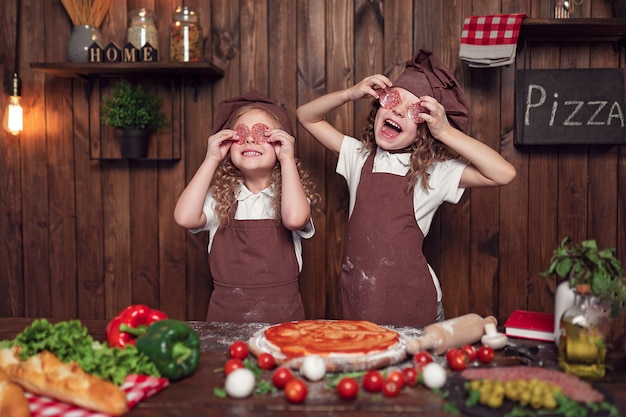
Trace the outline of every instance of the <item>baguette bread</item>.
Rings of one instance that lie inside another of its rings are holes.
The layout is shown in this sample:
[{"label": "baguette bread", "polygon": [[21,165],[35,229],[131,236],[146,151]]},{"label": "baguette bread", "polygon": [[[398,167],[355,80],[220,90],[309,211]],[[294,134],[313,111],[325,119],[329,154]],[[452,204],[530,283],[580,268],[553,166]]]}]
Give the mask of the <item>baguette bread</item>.
[{"label": "baguette bread", "polygon": [[12,382],[11,378],[5,372],[0,369],[0,416],[5,417],[28,417],[31,415],[28,402],[21,387],[18,385]]},{"label": "baguette bread", "polygon": [[75,361],[64,364],[51,352],[44,351],[22,362],[17,356],[17,350],[3,349],[0,353],[0,366],[10,377],[17,384],[27,391],[35,394],[52,398],[84,408],[107,414],[120,415],[127,411],[127,401],[125,393],[115,385],[85,372]]}]

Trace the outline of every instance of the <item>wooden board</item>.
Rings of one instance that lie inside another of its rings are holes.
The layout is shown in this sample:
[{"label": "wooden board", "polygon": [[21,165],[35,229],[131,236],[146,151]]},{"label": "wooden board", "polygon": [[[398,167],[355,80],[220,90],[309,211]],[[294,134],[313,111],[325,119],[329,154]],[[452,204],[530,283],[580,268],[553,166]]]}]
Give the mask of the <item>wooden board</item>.
[{"label": "wooden board", "polygon": [[[346,372],[361,371],[382,368],[401,362],[407,358],[406,345],[407,338],[402,333],[398,332],[400,337],[399,342],[386,350],[363,355],[353,354],[332,354],[322,357],[326,366],[326,372]],[[251,353],[257,356],[262,353],[269,353],[273,355],[278,365],[286,366],[293,369],[299,369],[305,357],[289,358],[271,345],[270,345],[265,337],[265,331],[272,326],[267,326],[259,330],[249,339],[248,343]]]}]

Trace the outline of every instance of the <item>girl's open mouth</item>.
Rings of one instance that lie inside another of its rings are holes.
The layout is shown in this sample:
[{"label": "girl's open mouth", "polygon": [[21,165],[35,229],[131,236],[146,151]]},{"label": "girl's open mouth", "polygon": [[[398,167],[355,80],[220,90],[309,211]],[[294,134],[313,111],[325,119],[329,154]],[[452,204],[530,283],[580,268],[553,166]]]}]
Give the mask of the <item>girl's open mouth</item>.
[{"label": "girl's open mouth", "polygon": [[386,137],[392,139],[396,137],[401,133],[402,133],[402,128],[397,123],[390,119],[386,119],[383,124],[383,125],[381,129],[381,133]]}]

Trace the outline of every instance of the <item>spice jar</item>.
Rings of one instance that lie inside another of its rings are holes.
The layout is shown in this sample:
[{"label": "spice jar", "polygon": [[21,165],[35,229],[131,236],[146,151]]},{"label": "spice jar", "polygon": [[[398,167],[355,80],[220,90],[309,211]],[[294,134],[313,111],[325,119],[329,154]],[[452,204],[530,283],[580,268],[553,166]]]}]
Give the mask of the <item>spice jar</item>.
[{"label": "spice jar", "polygon": [[149,43],[153,48],[158,50],[158,32],[155,24],[154,13],[150,10],[142,7],[141,9],[135,10],[131,13],[129,26],[127,32],[127,42],[131,43],[138,49]]},{"label": "spice jar", "polygon": [[178,6],[173,13],[173,20],[170,29],[170,61],[179,62],[188,62],[201,61],[203,58],[203,41],[202,30],[199,23],[199,14],[195,9],[185,6]]}]

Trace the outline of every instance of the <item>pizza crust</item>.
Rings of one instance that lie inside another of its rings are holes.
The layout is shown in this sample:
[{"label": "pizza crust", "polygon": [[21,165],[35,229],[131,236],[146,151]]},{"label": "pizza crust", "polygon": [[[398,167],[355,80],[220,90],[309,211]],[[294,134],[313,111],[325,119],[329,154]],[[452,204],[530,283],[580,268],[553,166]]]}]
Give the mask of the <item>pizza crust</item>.
[{"label": "pizza crust", "polygon": [[[332,327],[336,325],[340,328],[353,323],[363,323],[365,327],[356,338],[370,332],[369,336],[374,343],[382,338],[382,342],[387,348],[377,349],[371,349],[366,353],[359,353],[349,352],[352,348],[348,341],[339,342],[344,348],[337,348],[335,352],[330,347],[338,340],[343,338],[340,330],[323,339],[319,334],[317,339],[318,343],[311,348],[300,348],[296,346],[288,346],[288,350],[296,356],[289,356],[283,353],[280,348],[269,341],[266,336],[266,330],[280,325],[268,326],[259,330],[249,339],[248,344],[251,352],[256,356],[262,353],[269,353],[273,355],[277,364],[295,369],[299,369],[306,355],[317,354],[324,360],[327,372],[345,372],[362,371],[386,367],[404,361],[407,356],[405,338],[399,333],[393,330],[381,327],[369,322],[353,322],[345,320],[306,320],[298,322],[289,322],[303,324],[304,328],[312,324],[319,324]],[[389,342],[389,331],[397,336],[393,342]],[[322,345],[324,349],[315,349]]]}]

